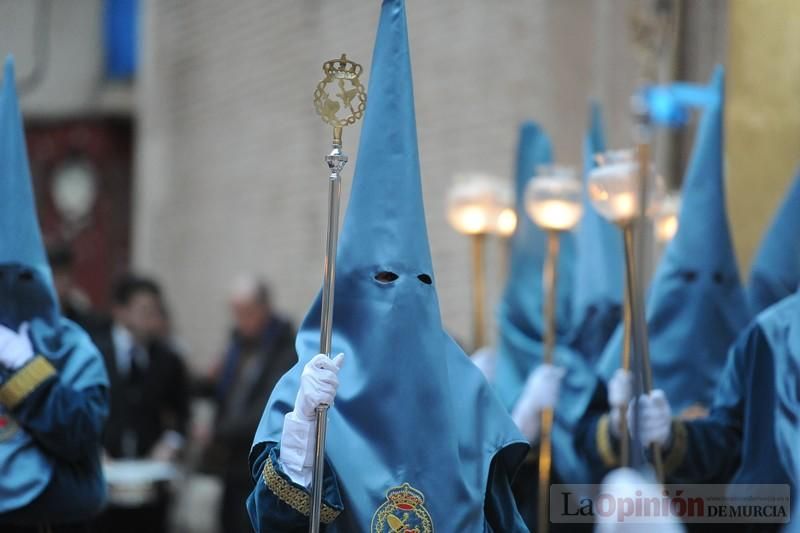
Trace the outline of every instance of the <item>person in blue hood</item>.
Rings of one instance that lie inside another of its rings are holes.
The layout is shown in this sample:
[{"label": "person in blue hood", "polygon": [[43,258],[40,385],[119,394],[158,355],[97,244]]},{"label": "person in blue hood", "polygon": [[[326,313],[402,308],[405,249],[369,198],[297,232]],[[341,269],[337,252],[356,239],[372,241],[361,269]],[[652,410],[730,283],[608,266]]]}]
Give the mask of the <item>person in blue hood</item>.
[{"label": "person in blue hood", "polygon": [[[718,98],[704,111],[696,136],[694,149],[684,182],[678,232],[668,246],[654,278],[648,299],[647,317],[654,388],[659,389],[670,398],[677,412],[686,417],[696,417],[707,413],[726,360],[725,353],[750,318],[743,289],[741,285],[725,208],[723,153],[723,69],[717,66],[710,83]],[[601,464],[608,468],[618,466],[619,408],[629,400],[632,388],[630,373],[619,370],[622,345],[622,332],[619,326],[597,364],[597,372],[608,384],[608,400],[612,407],[609,414],[600,416],[604,408],[602,403],[593,402],[588,412],[592,421],[581,435],[586,441],[580,446],[594,464]]]},{"label": "person in blue hood", "polygon": [[547,408],[555,408],[555,418],[551,436],[553,444],[552,483],[581,483],[589,481],[587,466],[582,462],[574,445],[572,434],[586,406],[583,402],[589,400],[578,393],[595,381],[584,357],[570,347],[573,276],[575,257],[574,236],[569,233],[562,236],[562,253],[559,258],[559,283],[557,297],[557,341],[553,365],[543,364],[544,327],[542,279],[546,234],[531,221],[524,208],[524,193],[527,185],[537,172],[537,166],[552,164],[552,148],[549,138],[540,126],[532,122],[525,122],[521,127],[517,154],[516,181],[518,227],[512,238],[510,274],[498,311],[499,341],[494,387],[515,422],[534,449],[529,455],[514,482],[513,488],[521,513],[531,529],[537,523],[538,479],[538,455],[536,447],[540,439],[540,420],[542,411]]},{"label": "person in blue hood", "polygon": [[[797,476],[800,466],[800,337],[800,292],[796,292],[761,313],[742,333],[729,352],[726,365],[720,377],[709,417],[688,421],[673,417],[669,398],[659,390],[640,398],[640,438],[645,445],[654,442],[662,443],[668,480],[679,483],[730,483],[729,493],[736,491],[736,484],[788,484],[795,505],[800,499],[795,496],[800,487]],[[779,531],[782,523],[739,526],[736,531]]]},{"label": "person in blue hood", "polygon": [[[599,357],[619,323],[622,315],[624,257],[620,230],[600,215],[592,205],[586,188],[583,197],[584,210],[576,234],[576,246],[577,250],[572,308],[574,324],[570,345],[585,357],[591,365]],[[584,172],[585,180],[596,165],[595,156],[606,151],[601,110],[598,104],[593,102],[590,107],[589,129],[584,140],[583,150]]]},{"label": "person in blue hood", "polygon": [[800,284],[800,241],[797,237],[800,233],[800,170],[798,170],[793,183],[762,241],[752,265],[747,292],[751,312],[755,315],[780,300],[793,294]]},{"label": "person in blue hood", "polygon": [[108,382],[102,359],[84,331],[60,315],[37,219],[20,113],[15,89],[13,59],[7,58],[3,74],[3,86],[0,98],[0,269],[0,473],[0,528],[3,532],[52,531],[84,531],[87,523],[105,502],[105,483],[100,466],[101,436],[108,409]]},{"label": "person in blue hood", "polygon": [[527,531],[513,500],[509,484],[529,448],[480,372],[445,331],[441,321],[423,208],[405,8],[403,0],[383,1],[370,74],[369,101],[363,125],[353,186],[338,250],[333,325],[333,350],[346,354],[331,361],[318,353],[321,300],[318,296],[301,327],[295,345],[300,360],[278,383],[268,401],[250,453],[251,469],[256,485],[246,504],[255,530],[261,532],[307,531],[309,519],[311,465],[313,458],[313,409],[321,403],[333,403],[329,412],[322,516],[326,532],[459,531]]}]

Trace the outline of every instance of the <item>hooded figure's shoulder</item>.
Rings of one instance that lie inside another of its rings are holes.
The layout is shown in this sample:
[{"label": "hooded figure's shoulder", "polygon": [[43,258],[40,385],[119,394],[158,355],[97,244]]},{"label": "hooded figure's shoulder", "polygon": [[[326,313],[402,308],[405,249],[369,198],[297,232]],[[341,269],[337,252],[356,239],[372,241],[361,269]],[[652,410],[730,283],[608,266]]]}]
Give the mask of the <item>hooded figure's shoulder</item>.
[{"label": "hooded figure's shoulder", "polygon": [[757,328],[768,338],[785,337],[793,329],[800,327],[800,321],[797,316],[800,312],[800,293],[794,293],[769,307],[759,313],[751,325],[750,329]]},{"label": "hooded figure's shoulder", "polygon": [[58,371],[61,379],[76,388],[84,388],[97,385],[109,387],[109,382],[103,357],[89,335],[81,326],[66,318],[59,317],[55,324],[50,324],[42,320],[36,319],[32,321],[30,331],[32,343],[37,352],[48,359]]}]

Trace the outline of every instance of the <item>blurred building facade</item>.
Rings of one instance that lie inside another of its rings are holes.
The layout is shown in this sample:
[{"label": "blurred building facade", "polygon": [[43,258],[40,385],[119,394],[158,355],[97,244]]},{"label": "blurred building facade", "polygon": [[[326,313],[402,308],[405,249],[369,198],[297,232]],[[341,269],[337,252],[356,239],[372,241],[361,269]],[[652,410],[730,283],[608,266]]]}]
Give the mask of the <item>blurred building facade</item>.
[{"label": "blurred building facade", "polygon": [[[310,95],[321,76],[321,63],[344,52],[364,65],[367,78],[379,2],[302,0],[280,1],[242,0],[233,4],[195,0],[146,1],[143,24],[143,56],[137,103],[138,130],[134,259],[139,267],[159,274],[180,306],[176,313],[181,329],[199,356],[213,353],[222,342],[221,329],[208,326],[224,321],[225,281],[239,271],[259,271],[275,282],[277,305],[300,319],[320,287],[326,213],[326,169],[322,159],[329,149],[330,131],[315,115]],[[483,171],[511,178],[518,123],[529,118],[540,121],[553,137],[557,160],[578,165],[589,98],[602,102],[612,148],[629,144],[629,97],[639,75],[630,22],[632,2],[612,0],[473,2],[408,0],[408,9],[420,149],[429,231],[444,322],[456,338],[469,339],[470,270],[467,241],[445,223],[444,198],[454,172]],[[705,80],[714,62],[725,58],[726,1],[686,4],[682,40],[692,50],[680,62],[680,76]],[[357,154],[358,126],[345,130],[345,151],[351,156],[342,197],[346,200]],[[498,295],[501,272],[490,275],[490,299]],[[490,267],[500,265],[500,246],[489,257]]]}]

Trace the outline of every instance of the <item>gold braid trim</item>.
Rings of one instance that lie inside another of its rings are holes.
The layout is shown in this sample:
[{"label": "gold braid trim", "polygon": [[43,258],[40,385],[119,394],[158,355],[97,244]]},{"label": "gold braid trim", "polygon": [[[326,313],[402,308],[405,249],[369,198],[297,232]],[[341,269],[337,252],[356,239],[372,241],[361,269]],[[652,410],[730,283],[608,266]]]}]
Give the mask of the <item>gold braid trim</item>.
[{"label": "gold braid trim", "polygon": [[684,460],[688,449],[688,432],[685,423],[677,419],[673,419],[672,424],[672,445],[664,460],[664,470],[666,475],[670,474],[678,468]]},{"label": "gold braid trim", "polygon": [[[263,478],[266,485],[279,499],[304,516],[310,516],[310,496],[307,492],[295,487],[277,473],[273,464],[272,460],[268,458],[265,462],[263,473]],[[321,519],[323,523],[329,524],[335,520],[340,513],[340,511],[327,505],[323,501],[321,513]]]},{"label": "gold braid trim", "polygon": [[604,464],[608,468],[613,468],[619,466],[620,460],[613,446],[610,434],[610,417],[606,414],[600,418],[597,426],[596,437],[596,444],[598,452]]},{"label": "gold braid trim", "polygon": [[0,404],[9,409],[13,409],[18,405],[34,390],[43,382],[56,373],[55,369],[47,359],[42,356],[36,356],[27,364],[10,377],[8,381],[0,387]]}]

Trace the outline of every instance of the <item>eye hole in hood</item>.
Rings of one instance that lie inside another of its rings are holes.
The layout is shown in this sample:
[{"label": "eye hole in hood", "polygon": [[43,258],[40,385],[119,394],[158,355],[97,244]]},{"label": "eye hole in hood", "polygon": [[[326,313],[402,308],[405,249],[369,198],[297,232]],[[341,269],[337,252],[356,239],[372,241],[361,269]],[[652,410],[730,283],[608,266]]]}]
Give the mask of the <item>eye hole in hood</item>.
[{"label": "eye hole in hood", "polygon": [[432,277],[427,274],[421,274],[416,277],[420,280],[420,281],[428,285],[432,285]]},{"label": "eye hole in hood", "polygon": [[390,283],[398,279],[400,277],[396,273],[389,271],[383,271],[377,273],[374,277],[375,280],[381,283]]}]

